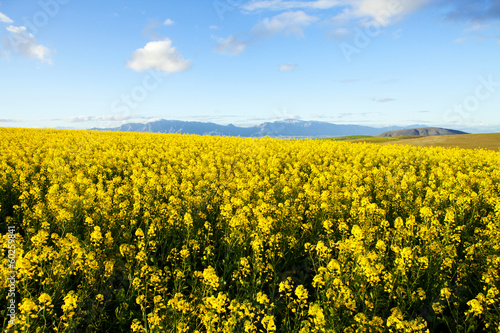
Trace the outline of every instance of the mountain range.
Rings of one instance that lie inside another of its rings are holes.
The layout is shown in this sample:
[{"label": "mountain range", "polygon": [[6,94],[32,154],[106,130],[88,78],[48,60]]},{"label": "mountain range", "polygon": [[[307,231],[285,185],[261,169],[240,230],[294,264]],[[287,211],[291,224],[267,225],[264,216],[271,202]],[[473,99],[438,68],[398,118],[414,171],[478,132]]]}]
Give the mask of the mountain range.
[{"label": "mountain range", "polygon": [[305,121],[292,119],[270,122],[266,122],[259,125],[248,127],[240,127],[232,124],[226,125],[221,125],[209,122],[183,121],[163,119],[146,123],[129,123],[113,128],[94,128],[91,130],[106,130],[111,131],[134,132],[169,133],[226,136],[253,137],[257,138],[267,136],[271,137],[292,138],[322,138],[353,135],[368,135],[375,136],[388,131],[412,128],[423,126],[417,125],[405,127],[393,126],[378,128],[369,126],[336,124],[318,121]]}]

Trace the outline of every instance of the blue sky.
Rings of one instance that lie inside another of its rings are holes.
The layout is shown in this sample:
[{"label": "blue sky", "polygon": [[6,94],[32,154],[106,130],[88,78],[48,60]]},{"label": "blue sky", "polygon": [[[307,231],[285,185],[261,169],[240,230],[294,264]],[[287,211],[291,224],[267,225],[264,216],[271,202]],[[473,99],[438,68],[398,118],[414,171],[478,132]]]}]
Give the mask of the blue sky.
[{"label": "blue sky", "polygon": [[500,131],[500,1],[430,0],[157,0],[132,1],[128,0],[86,1],[68,0],[3,0],[0,5],[0,126],[71,128],[113,127],[128,122],[144,122],[161,119],[208,121],[223,124],[249,125],[290,118],[376,126],[417,124],[483,131]]}]

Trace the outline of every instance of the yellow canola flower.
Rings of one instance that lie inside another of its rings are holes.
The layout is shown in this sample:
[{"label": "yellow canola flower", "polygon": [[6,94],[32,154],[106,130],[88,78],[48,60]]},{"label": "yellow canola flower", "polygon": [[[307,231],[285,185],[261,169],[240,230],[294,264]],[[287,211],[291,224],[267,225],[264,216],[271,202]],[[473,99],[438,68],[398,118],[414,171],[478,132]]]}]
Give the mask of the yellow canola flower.
[{"label": "yellow canola flower", "polygon": [[202,279],[204,284],[216,290],[219,286],[219,279],[215,271],[215,270],[212,266],[208,266],[208,267],[204,269],[202,273],[198,272],[198,276]]},{"label": "yellow canola flower", "polygon": [[70,291],[63,299],[64,300],[64,304],[60,307],[63,311],[64,312],[68,312],[74,310],[77,306],[77,302],[78,298],[75,294],[74,291]]},{"label": "yellow canola flower", "polygon": [[228,302],[228,297],[224,294],[220,292],[221,293],[218,293],[217,297],[213,296],[206,297],[204,300],[205,305],[210,309],[213,309],[218,314],[226,312],[226,305]]},{"label": "yellow canola flower", "polygon": [[98,226],[94,226],[94,231],[91,233],[90,238],[91,236],[91,241],[95,244],[99,244],[103,238],[101,232],[101,228]]},{"label": "yellow canola flower", "polygon": [[261,321],[263,326],[267,333],[268,332],[275,332],[277,328],[276,329],[276,325],[274,321],[274,316],[271,316],[267,315],[269,316],[264,316]]},{"label": "yellow canola flower", "polygon": [[270,301],[267,295],[259,291],[256,297],[256,301],[261,304],[269,304]]},{"label": "yellow canola flower", "polygon": [[[16,270],[16,295],[22,295],[19,305],[19,331],[72,331],[92,319],[90,330],[101,331],[110,326],[109,310],[116,314],[121,330],[161,332],[190,331],[228,332],[241,331],[339,332],[362,331],[424,332],[439,323],[449,323],[449,330],[481,329],[494,330],[499,326],[500,240],[500,161],[498,152],[341,142],[333,140],[308,140],[254,139],[164,134],[12,129],[0,128],[0,215],[7,226],[15,226],[17,236],[1,235],[0,276],[5,286],[10,270]],[[427,322],[415,315],[428,308]],[[397,303],[397,308],[388,312],[384,305]],[[15,245],[15,263],[8,250]],[[106,310],[95,304],[106,300]],[[54,318],[62,313],[60,322]]]},{"label": "yellow canola flower", "polygon": [[52,301],[52,300],[51,296],[46,293],[42,293],[39,297],[38,299],[39,303],[43,304],[47,303],[51,303]]},{"label": "yellow canola flower", "polygon": [[295,291],[295,294],[300,301],[303,302],[307,301],[308,296],[308,292],[307,289],[305,289],[303,285],[298,285]]},{"label": "yellow canola flower", "polygon": [[34,301],[28,298],[24,298],[22,302],[19,306],[19,310],[23,313],[29,314],[29,313],[33,311],[34,312],[38,311],[38,307]]},{"label": "yellow canola flower", "polygon": [[319,328],[323,327],[326,323],[323,310],[319,304],[315,303],[311,304],[308,310],[308,315],[312,318],[310,319],[314,327]]}]

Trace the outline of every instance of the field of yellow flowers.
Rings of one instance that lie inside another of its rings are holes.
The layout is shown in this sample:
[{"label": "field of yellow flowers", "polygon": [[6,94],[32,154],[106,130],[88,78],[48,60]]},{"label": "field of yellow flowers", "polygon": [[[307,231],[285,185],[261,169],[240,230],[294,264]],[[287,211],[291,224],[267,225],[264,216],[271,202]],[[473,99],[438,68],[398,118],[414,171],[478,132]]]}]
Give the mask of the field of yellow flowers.
[{"label": "field of yellow flowers", "polygon": [[[500,153],[487,151],[366,144],[316,140],[251,139],[161,134],[19,129],[0,129],[0,273],[0,314],[2,330],[24,332],[457,332],[500,331]],[[8,306],[15,301],[15,326],[9,325]],[[11,269],[15,268],[15,293],[9,293]],[[15,247],[15,260],[9,257],[11,247]]]}]

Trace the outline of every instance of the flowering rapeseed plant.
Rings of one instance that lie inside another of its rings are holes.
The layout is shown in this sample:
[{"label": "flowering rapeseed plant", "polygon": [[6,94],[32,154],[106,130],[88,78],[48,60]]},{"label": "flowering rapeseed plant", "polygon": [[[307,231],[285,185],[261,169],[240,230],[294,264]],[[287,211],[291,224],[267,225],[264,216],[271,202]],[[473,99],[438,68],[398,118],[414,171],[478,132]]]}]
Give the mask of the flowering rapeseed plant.
[{"label": "flowering rapeseed plant", "polygon": [[[0,278],[5,287],[10,273],[9,246],[16,246],[16,325],[1,324],[4,331],[47,332],[102,331],[112,326],[114,331],[153,332],[369,332],[494,331],[500,329],[500,154],[490,151],[379,145],[315,140],[250,139],[184,135],[14,129],[0,129],[0,248]],[[0,289],[0,318],[5,318],[8,288]],[[6,226],[16,226],[16,238],[10,241]]]}]

